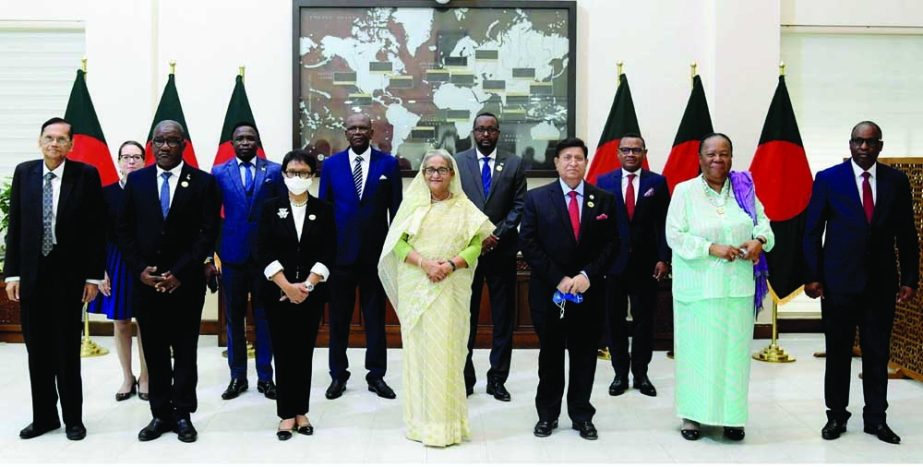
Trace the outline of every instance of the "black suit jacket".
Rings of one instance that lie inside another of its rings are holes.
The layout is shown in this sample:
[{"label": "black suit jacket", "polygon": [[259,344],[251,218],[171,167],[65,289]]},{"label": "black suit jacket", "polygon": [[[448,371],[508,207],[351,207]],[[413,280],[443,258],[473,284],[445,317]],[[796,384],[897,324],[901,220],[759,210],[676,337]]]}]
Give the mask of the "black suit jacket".
[{"label": "black suit jacket", "polygon": [[[811,199],[807,209],[804,248],[807,282],[822,282],[827,293],[841,294],[860,293],[871,286],[883,293],[893,294],[900,285],[918,288],[919,276],[919,241],[914,223],[913,200],[908,178],[900,171],[879,163],[876,170],[877,197],[871,223],[866,219],[851,162],[848,160],[816,174]],[[900,279],[897,274],[896,245],[899,252]]]},{"label": "black suit jacket", "polygon": [[[301,238],[298,239],[290,202],[287,196],[268,199],[263,206],[257,236],[255,255],[260,273],[269,265],[278,260],[283,267],[283,273],[288,281],[293,283],[306,281],[314,264],[320,262],[332,271],[336,258],[336,227],[332,205],[309,195]],[[261,291],[268,305],[280,297],[281,291],[275,283],[267,280]],[[329,298],[326,283],[319,283],[306,302],[318,301],[325,302]]]},{"label": "black suit jacket", "polygon": [[117,238],[124,258],[133,276],[138,279],[145,266],[156,266],[158,274],[169,271],[181,281],[180,290],[197,290],[205,284],[203,269],[204,259],[214,251],[219,217],[220,198],[215,180],[210,174],[184,164],[178,182],[167,218],[163,218],[160,205],[156,164],[136,171],[129,175],[125,190],[124,208],[117,222]]},{"label": "black suit jacket", "polygon": [[459,168],[463,190],[472,203],[488,216],[490,220],[496,227],[493,234],[501,239],[495,252],[514,256],[518,250],[518,227],[522,217],[527,190],[525,171],[521,157],[498,149],[491,180],[490,191],[485,199],[481,178],[481,163],[478,159],[480,155],[474,147],[456,155],[456,160]]},{"label": "black suit jacket", "polygon": [[20,276],[20,297],[28,297],[44,286],[64,287],[68,290],[81,291],[86,279],[97,279],[102,280],[105,262],[105,206],[100,179],[97,170],[89,165],[69,160],[65,162],[61,181],[55,228],[56,241],[55,252],[66,267],[55,272],[55,284],[38,284],[38,267],[41,251],[43,228],[42,218],[43,178],[43,159],[20,163],[15,170],[12,183],[4,273],[7,277]]},{"label": "black suit jacket", "polygon": [[560,183],[557,178],[548,185],[530,190],[527,194],[520,234],[521,251],[531,270],[529,299],[531,308],[549,310],[555,307],[551,299],[558,284],[566,276],[573,277],[584,270],[592,283],[588,293],[594,295],[603,288],[603,277],[610,264],[611,256],[618,246],[619,239],[614,196],[588,183],[584,184],[584,197],[579,241],[574,238],[566,203]]},{"label": "black suit jacket", "polygon": [[650,277],[658,260],[667,263],[671,262],[671,251],[665,239],[665,223],[670,197],[665,178],[659,174],[642,169],[638,183],[639,187],[635,207],[634,216],[629,221],[621,186],[623,174],[622,168],[598,177],[597,183],[598,187],[611,193],[616,197],[619,220],[627,223],[630,241],[623,241],[619,253],[614,258],[608,274],[623,274],[633,277]]}]

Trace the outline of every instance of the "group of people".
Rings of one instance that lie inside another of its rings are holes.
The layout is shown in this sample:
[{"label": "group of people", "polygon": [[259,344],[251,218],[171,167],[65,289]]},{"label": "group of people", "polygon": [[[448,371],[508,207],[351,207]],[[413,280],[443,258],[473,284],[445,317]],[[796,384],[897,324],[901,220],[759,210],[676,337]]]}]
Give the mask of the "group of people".
[{"label": "group of people", "polygon": [[[641,134],[623,135],[618,150],[620,168],[599,178],[597,186],[585,181],[589,148],[577,137],[559,141],[553,160],[558,179],[528,191],[522,158],[498,148],[501,124],[495,114],[481,113],[473,120],[474,147],[453,156],[441,149],[428,151],[407,190],[403,190],[398,159],[371,146],[374,132],[369,116],[354,113],[343,122],[349,148],[324,159],[305,149],[290,151],[279,164],[256,157],[261,139],[253,122],[236,124],[231,140],[237,157],[205,173],[182,162],[186,130],[176,121],[162,121],[152,131],[155,164],[143,169],[144,146],[129,140],[119,148],[120,182],[103,189],[94,168],[65,158],[73,143],[70,123],[56,117],[43,124],[38,142],[44,159],[19,164],[13,178],[6,266],[7,295],[21,304],[32,391],[33,420],[19,435],[30,439],[60,427],[56,402],[60,396],[66,435],[72,441],[84,438],[79,351],[81,303],[116,320],[116,341],[124,377],[115,399],[122,401],[136,393],[150,403],[152,419],[137,437],[146,442],[173,430],[184,443],[198,438],[190,416],[196,409],[196,351],[206,287],[219,283],[226,305],[230,381],[221,398],[233,399],[248,389],[244,323],[249,300],[253,308],[258,391],[276,402],[279,440],[314,432],[309,415],[313,353],[324,306],[329,303],[329,400],[343,395],[350,375],[346,349],[358,291],[366,341],[365,364],[367,389],[386,400],[397,396],[384,379],[387,367],[384,315],[386,296],[401,320],[403,411],[407,438],[432,446],[456,445],[471,436],[466,403],[477,380],[471,357],[485,282],[494,326],[485,391],[500,402],[513,399],[508,389],[515,309],[516,255],[520,251],[531,270],[528,299],[539,344],[535,437],[549,437],[558,426],[563,399],[573,428],[585,439],[598,439],[590,397],[596,371],[596,345],[604,335],[613,353],[610,395],[620,396],[631,386],[650,398],[658,394],[647,373],[652,354],[654,304],[659,282],[673,276],[676,408],[683,439],[699,440],[702,424],[721,426],[727,439],[742,441],[748,413],[749,352],[755,315],[766,295],[766,256],[776,240],[748,173],[732,171],[733,147],[728,135],[706,134],[698,147],[701,175],[677,185],[671,195],[664,177],[642,168],[648,150]],[[851,160],[818,173],[808,211],[804,247],[808,296],[821,297],[827,346],[825,394],[829,422],[822,428],[823,439],[835,439],[846,431],[850,352],[856,326],[860,327],[865,388],[864,430],[891,444],[901,442],[885,422],[888,344],[895,303],[913,298],[918,282],[919,253],[908,177],[876,161],[883,144],[879,126],[860,121],[850,136]],[[137,379],[131,370],[131,317],[137,318],[142,368]],[[317,198],[309,191],[320,172]]]}]

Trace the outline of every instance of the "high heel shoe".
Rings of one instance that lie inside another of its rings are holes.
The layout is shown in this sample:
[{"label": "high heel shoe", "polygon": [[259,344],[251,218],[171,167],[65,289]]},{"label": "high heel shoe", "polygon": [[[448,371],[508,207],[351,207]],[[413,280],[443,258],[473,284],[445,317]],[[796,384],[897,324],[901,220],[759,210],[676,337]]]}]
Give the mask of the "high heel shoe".
[{"label": "high heel shoe", "polygon": [[137,378],[133,378],[134,381],[131,385],[129,392],[121,393],[115,393],[115,400],[120,402],[128,399],[137,393],[138,389],[138,383]]},{"label": "high heel shoe", "polygon": [[142,392],[140,389],[140,382],[138,382],[138,398],[144,401],[149,401],[149,392]]},{"label": "high heel shoe", "polygon": [[290,439],[292,435],[295,430],[296,426],[293,425],[292,427],[285,429],[281,427],[282,423],[281,421],[276,434],[280,441],[284,441]]}]

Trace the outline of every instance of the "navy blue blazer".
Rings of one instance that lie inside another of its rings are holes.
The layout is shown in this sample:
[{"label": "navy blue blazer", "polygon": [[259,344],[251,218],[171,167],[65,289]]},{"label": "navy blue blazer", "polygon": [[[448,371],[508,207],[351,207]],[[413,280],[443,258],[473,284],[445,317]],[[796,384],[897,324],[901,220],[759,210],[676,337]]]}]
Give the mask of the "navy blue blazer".
[{"label": "navy blue blazer", "polygon": [[336,224],[337,257],[336,265],[347,266],[360,262],[371,265],[377,264],[387,233],[390,221],[396,213],[402,200],[402,181],[397,158],[372,148],[369,164],[369,170],[361,201],[356,192],[347,149],[335,154],[324,160],[322,170],[318,198],[333,204]]},{"label": "navy blue blazer", "polygon": [[600,176],[596,186],[613,194],[616,199],[616,211],[618,215],[621,242],[618,255],[614,257],[608,274],[624,274],[636,276],[650,277],[658,260],[669,263],[671,259],[671,251],[665,239],[665,221],[670,200],[670,196],[665,177],[659,174],[642,169],[640,174],[637,200],[633,217],[629,221],[621,186],[623,172],[621,168]]},{"label": "navy blue blazer", "polygon": [[221,165],[212,168],[212,174],[215,178],[220,192],[224,216],[221,222],[216,250],[222,262],[233,264],[245,264],[254,256],[252,252],[256,241],[258,223],[262,211],[261,207],[266,200],[287,193],[281,176],[281,164],[254,157],[255,171],[253,189],[249,196],[244,190],[237,159],[233,158]]},{"label": "navy blue blazer", "polygon": [[[877,198],[871,223],[867,221],[851,163],[847,161],[816,174],[808,209],[803,246],[806,268],[806,282],[822,282],[826,293],[841,294],[861,293],[871,286],[883,293],[893,294],[902,285],[917,289],[919,280],[919,245],[914,220],[912,195],[908,178],[902,172],[882,164],[877,164],[876,180]],[[898,279],[896,245],[899,252],[900,276]]]}]

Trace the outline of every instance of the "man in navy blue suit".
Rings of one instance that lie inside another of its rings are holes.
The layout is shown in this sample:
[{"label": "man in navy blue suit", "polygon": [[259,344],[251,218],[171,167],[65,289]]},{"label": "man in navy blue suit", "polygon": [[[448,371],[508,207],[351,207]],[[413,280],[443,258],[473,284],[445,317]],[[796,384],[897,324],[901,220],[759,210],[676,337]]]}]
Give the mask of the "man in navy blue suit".
[{"label": "man in navy blue suit", "polygon": [[900,439],[886,423],[889,346],[896,302],[905,302],[913,298],[919,282],[919,243],[914,221],[912,193],[908,179],[902,172],[876,162],[883,145],[881,128],[873,122],[864,121],[854,126],[849,143],[852,159],[817,173],[808,207],[804,241],[806,272],[805,293],[812,298],[820,297],[826,344],[825,399],[828,420],[821,433],[825,440],[837,439],[845,431],[850,414],[847,410],[849,394],[852,349],[858,325],[862,354],[863,389],[865,402],[863,413],[864,431],[890,444],[900,444]]},{"label": "man in navy blue suit", "polygon": [[[264,307],[258,293],[263,282],[262,269],[257,266],[253,254],[258,220],[265,200],[277,196],[282,190],[281,165],[256,156],[261,143],[258,131],[252,122],[242,122],[235,126],[232,133],[232,144],[236,157],[212,169],[221,194],[224,216],[219,233],[217,252],[221,262],[221,274],[227,325],[227,354],[231,380],[221,397],[226,400],[235,398],[248,389],[247,370],[247,347],[244,323],[249,295],[252,305],[256,335],[255,344],[256,367],[258,378],[257,390],[271,400],[276,398],[276,388],[273,382],[272,354],[269,330]],[[213,262],[207,259],[211,275],[217,273]]]},{"label": "man in navy blue suit", "polygon": [[[670,198],[665,178],[659,174],[643,169],[642,164],[647,154],[646,143],[639,134],[626,134],[621,138],[617,154],[622,168],[600,176],[597,182],[598,187],[616,195],[620,226],[631,227],[627,235],[631,241],[623,241],[620,253],[607,273],[605,306],[607,314],[609,346],[615,376],[609,388],[609,394],[615,396],[623,394],[628,389],[628,373],[630,368],[633,378],[633,386],[646,396],[655,397],[657,393],[646,372],[652,357],[653,339],[653,318],[659,282],[668,276],[671,253],[665,239],[665,220]],[[629,354],[627,314],[630,301],[633,327],[631,349]]]},{"label": "man in navy blue suit", "polygon": [[378,276],[377,264],[389,226],[402,200],[402,182],[397,158],[370,147],[373,131],[370,118],[363,114],[353,114],[345,119],[346,135],[350,147],[325,159],[322,169],[318,197],[334,205],[336,225],[337,257],[330,279],[329,365],[332,381],[325,394],[328,399],[337,399],[345,390],[349,375],[347,354],[350,321],[353,313],[357,285],[359,289],[360,305],[366,336],[366,378],[369,390],[384,398],[391,399],[396,397],[394,391],[383,381],[387,364],[385,330],[385,294]]},{"label": "man in navy blue suit", "polygon": [[[547,185],[530,190],[527,194],[520,231],[521,252],[531,269],[529,288],[529,304],[540,345],[538,368],[539,380],[535,402],[539,419],[534,429],[534,436],[548,437],[557,426],[565,387],[565,349],[569,357],[569,381],[567,393],[567,411],[574,429],[585,439],[595,440],[598,436],[592,421],[596,409],[589,403],[596,367],[596,352],[603,321],[602,305],[604,284],[612,253],[619,243],[614,195],[583,181],[587,166],[587,148],[581,139],[569,138],[558,142],[554,162],[559,178]],[[583,303],[567,302],[563,311],[552,301],[556,292],[582,295]]]}]

